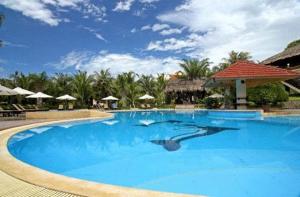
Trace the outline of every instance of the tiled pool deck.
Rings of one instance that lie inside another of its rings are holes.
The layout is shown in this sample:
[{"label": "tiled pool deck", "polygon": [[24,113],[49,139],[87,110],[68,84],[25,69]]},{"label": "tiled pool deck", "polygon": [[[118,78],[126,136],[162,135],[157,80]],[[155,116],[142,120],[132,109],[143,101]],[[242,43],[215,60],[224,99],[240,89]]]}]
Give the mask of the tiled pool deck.
[{"label": "tiled pool deck", "polygon": [[[75,195],[63,192],[53,190],[31,184],[20,180],[11,176],[0,170],[0,196],[3,197],[12,197],[10,196],[19,197],[76,197],[80,195]],[[50,120],[42,119],[38,119],[36,120],[24,120],[4,121],[0,121],[0,133],[5,129],[26,125],[37,123],[45,122]]]}]

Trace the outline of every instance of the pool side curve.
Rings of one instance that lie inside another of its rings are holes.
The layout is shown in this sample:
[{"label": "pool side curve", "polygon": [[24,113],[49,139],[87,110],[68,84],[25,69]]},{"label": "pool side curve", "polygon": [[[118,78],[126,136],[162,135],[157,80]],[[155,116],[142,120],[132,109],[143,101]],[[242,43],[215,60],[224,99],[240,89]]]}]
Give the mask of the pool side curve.
[{"label": "pool side curve", "polygon": [[54,121],[50,121],[12,128],[1,131],[0,138],[0,170],[8,174],[9,175],[26,182],[35,185],[49,189],[65,192],[72,194],[84,196],[107,196],[111,197],[116,196],[158,196],[158,197],[195,196],[195,195],[182,194],[174,193],[162,192],[140,189],[131,188],[106,184],[102,184],[89,181],[86,181],[57,174],[46,171],[32,166],[21,161],[17,159],[9,153],[7,146],[8,141],[11,136],[22,131],[36,127],[59,123],[67,122],[84,120],[101,119],[112,118],[114,114],[107,113],[103,113],[103,117],[97,117],[81,118],[61,120]]}]

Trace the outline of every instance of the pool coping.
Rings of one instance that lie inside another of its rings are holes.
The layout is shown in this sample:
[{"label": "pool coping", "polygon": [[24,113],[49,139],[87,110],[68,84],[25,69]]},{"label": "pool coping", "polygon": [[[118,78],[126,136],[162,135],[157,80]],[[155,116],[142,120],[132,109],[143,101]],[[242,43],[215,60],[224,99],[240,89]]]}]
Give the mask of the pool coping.
[{"label": "pool coping", "polygon": [[48,171],[32,166],[19,160],[10,154],[8,150],[7,144],[10,137],[17,133],[21,132],[25,130],[41,126],[60,123],[69,122],[89,120],[102,120],[106,119],[113,118],[113,114],[107,112],[105,117],[100,117],[78,118],[75,119],[53,120],[40,123],[36,123],[7,129],[1,131],[0,136],[0,170],[11,176],[31,184],[53,190],[60,191],[76,195],[85,196],[107,196],[111,197],[116,196],[146,196],[171,197],[175,197],[180,196],[185,197],[200,196],[202,195],[195,195],[175,193],[154,191],[153,190],[139,189],[126,187],[88,181],[83,180],[65,176],[58,174],[52,173]]}]

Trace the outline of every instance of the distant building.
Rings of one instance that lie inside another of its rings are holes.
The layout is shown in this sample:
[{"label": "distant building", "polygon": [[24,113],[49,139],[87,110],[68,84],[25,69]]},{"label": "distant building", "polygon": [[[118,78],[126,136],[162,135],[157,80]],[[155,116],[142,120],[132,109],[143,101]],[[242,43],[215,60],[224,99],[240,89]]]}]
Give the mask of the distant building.
[{"label": "distant building", "polygon": [[[300,43],[299,45],[286,49],[282,52],[275,55],[261,62],[264,63],[262,64],[277,66],[281,68],[283,68],[300,72]],[[286,85],[290,88],[295,90],[296,91],[300,89],[300,78],[296,78],[298,79],[288,80],[287,82],[288,84]],[[292,88],[295,87],[296,89]]]}]

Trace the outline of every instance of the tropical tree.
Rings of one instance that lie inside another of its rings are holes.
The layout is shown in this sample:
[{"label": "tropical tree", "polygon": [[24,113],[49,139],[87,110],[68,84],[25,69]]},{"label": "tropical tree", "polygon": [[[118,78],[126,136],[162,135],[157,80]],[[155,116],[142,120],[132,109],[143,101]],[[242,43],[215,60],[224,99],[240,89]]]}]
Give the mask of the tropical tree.
[{"label": "tropical tree", "polygon": [[49,77],[48,77],[46,72],[43,72],[39,73],[31,73],[26,77],[29,77],[30,83],[29,89],[35,92],[44,92],[48,87]]},{"label": "tropical tree", "polygon": [[162,105],[165,101],[165,91],[164,93],[166,86],[167,82],[165,74],[158,74],[156,80],[155,87],[155,91],[154,95],[158,104],[158,105]]},{"label": "tropical tree", "polygon": [[112,89],[113,83],[112,85],[113,80],[113,76],[112,78],[110,71],[109,73],[109,69],[105,69],[107,70],[100,70],[100,72],[95,72],[94,76],[95,80],[94,86],[93,86],[95,94],[96,97],[101,98],[108,96],[112,94]]},{"label": "tropical tree", "polygon": [[155,80],[153,76],[151,75],[143,75],[139,78],[138,83],[141,87],[141,90],[143,94],[144,94],[148,93],[146,94],[154,95],[155,89]]},{"label": "tropical tree", "polygon": [[73,77],[73,91],[74,93],[76,98],[78,98],[79,104],[83,107],[87,106],[89,100],[92,95],[92,86],[93,78],[87,74],[87,72],[82,71],[78,71]]},{"label": "tropical tree", "polygon": [[215,71],[219,71],[224,69],[240,60],[251,60],[252,57],[249,52],[239,52],[231,51],[228,58],[222,58],[223,62],[218,65],[219,66],[212,69]]},{"label": "tropical tree", "polygon": [[127,96],[126,96],[130,106],[134,108],[137,106],[135,105],[137,100],[138,100],[138,96],[140,91],[140,87],[137,82],[132,82],[134,83],[128,83],[126,87],[127,91]]},{"label": "tropical tree", "polygon": [[72,76],[68,75],[69,74],[59,73],[55,73],[55,75],[52,79],[54,87],[56,87],[53,89],[55,89],[54,93],[56,96],[60,96],[66,94],[72,94],[72,83],[71,85],[72,80]]},{"label": "tropical tree", "polygon": [[[132,72],[124,72],[126,73],[119,74],[116,79],[114,86],[115,86],[114,91],[115,89],[115,94],[120,96],[121,97],[120,104],[128,107],[132,101],[130,101],[129,97],[133,98],[133,95],[128,96],[129,92],[128,92],[130,88],[133,90],[133,86],[129,88],[130,84],[131,84],[135,83],[136,73]],[[132,91],[131,90],[131,94],[136,93],[136,91]]]},{"label": "tropical tree", "polygon": [[206,77],[207,77],[210,75],[210,71],[209,67],[211,63],[208,58],[200,60],[196,59],[194,59],[188,60],[184,59],[182,64],[181,62],[180,65],[184,71],[184,73],[183,77],[189,80],[200,79]]}]

